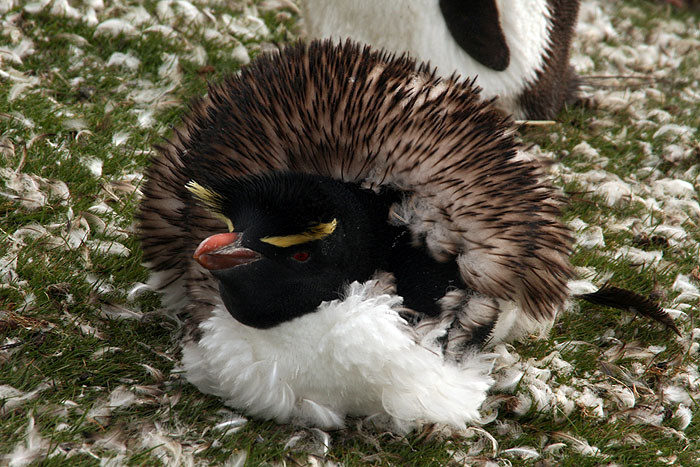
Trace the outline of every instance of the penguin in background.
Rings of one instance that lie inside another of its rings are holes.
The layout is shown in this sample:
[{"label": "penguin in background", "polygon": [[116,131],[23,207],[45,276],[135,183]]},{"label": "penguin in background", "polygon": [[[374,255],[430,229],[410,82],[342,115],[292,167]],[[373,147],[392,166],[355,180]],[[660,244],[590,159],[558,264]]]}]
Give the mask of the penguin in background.
[{"label": "penguin in background", "polygon": [[310,38],[352,39],[400,53],[409,52],[414,58],[431,63],[444,77],[456,73],[464,77],[475,77],[485,99],[497,97],[497,106],[517,119],[544,120],[554,118],[563,107],[576,102],[579,80],[569,61],[569,53],[581,0],[399,0],[387,1],[365,0],[301,0],[302,14]]}]

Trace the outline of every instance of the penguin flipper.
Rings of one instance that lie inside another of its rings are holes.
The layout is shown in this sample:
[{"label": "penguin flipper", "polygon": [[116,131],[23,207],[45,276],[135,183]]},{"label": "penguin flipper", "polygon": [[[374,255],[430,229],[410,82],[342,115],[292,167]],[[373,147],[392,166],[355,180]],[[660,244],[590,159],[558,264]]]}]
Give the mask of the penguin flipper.
[{"label": "penguin flipper", "polygon": [[495,0],[440,0],[439,4],[449,31],[458,45],[473,58],[483,65],[496,71],[503,71],[509,66],[510,52],[499,19],[499,13]]}]

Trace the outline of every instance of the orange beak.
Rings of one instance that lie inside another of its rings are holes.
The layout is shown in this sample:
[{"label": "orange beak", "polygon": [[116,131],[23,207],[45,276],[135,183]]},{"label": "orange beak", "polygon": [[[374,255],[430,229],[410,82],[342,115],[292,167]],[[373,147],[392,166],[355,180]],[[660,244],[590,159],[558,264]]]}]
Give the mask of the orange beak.
[{"label": "orange beak", "polygon": [[239,241],[240,235],[236,233],[224,233],[211,236],[203,240],[199,245],[195,251],[193,257],[200,265],[209,270],[219,270],[231,268],[258,260],[261,256],[255,251],[236,245]]}]

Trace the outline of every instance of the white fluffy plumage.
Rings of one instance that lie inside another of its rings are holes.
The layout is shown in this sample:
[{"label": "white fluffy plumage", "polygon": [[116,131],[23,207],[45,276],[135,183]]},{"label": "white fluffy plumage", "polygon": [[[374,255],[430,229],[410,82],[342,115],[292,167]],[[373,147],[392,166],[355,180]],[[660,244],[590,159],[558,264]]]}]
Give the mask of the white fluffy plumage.
[{"label": "white fluffy plumage", "polygon": [[222,304],[216,307],[212,317],[200,324],[201,338],[198,342],[186,344],[183,349],[182,365],[188,379],[202,391],[219,396],[229,405],[253,416],[285,423],[297,423],[330,429],[343,427],[346,415],[388,417],[397,432],[406,432],[427,421],[443,423],[459,429],[479,418],[479,408],[492,384],[490,373],[493,355],[484,352],[464,355],[460,362],[446,361],[436,340],[440,333],[421,338],[398,314],[402,298],[384,293],[376,287],[376,280],[364,284],[354,283],[347,287],[346,299],[323,303],[315,313],[305,315],[270,329],[257,329],[242,325],[233,319]]}]

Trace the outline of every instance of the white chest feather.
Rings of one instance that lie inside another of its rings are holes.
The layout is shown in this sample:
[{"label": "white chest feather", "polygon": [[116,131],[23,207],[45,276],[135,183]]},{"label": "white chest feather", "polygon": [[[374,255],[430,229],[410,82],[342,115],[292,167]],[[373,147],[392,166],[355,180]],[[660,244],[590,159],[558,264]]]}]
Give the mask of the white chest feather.
[{"label": "white chest feather", "polygon": [[354,283],[349,287],[346,299],[323,303],[317,311],[267,330],[246,327],[234,320],[222,306],[217,307],[213,316],[201,324],[202,339],[184,347],[182,363],[188,379],[202,391],[222,397],[227,404],[253,416],[285,423],[298,423],[330,429],[343,426],[345,415],[389,415],[397,431],[406,431],[422,423],[435,422],[461,427],[479,417],[478,409],[492,383],[490,375],[491,358],[489,354],[467,354],[459,364],[445,361],[440,350],[434,343],[435,334],[421,342],[394,309],[402,303],[400,296],[374,295],[372,281],[365,284]]},{"label": "white chest feather", "polygon": [[304,15],[309,35],[313,37],[351,38],[396,52],[408,52],[419,60],[428,61],[443,75],[450,75],[455,71],[462,76],[477,77],[477,83],[483,88],[485,97],[499,96],[501,104],[518,118],[524,117],[517,103],[517,98],[535,79],[544,62],[544,54],[549,45],[550,13],[546,0],[497,0],[500,23],[510,51],[510,65],[503,71],[495,71],[480,64],[465,52],[451,36],[436,0],[397,0],[387,1],[365,0],[303,0]]}]

